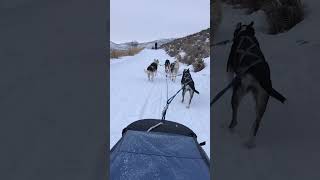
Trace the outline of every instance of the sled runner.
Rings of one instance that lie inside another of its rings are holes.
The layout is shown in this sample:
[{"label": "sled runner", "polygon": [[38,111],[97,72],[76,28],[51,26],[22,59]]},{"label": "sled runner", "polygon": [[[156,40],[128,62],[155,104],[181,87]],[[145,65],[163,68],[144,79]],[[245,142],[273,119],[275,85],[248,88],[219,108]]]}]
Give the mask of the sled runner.
[{"label": "sled runner", "polygon": [[201,146],[197,141],[197,136],[191,129],[181,124],[171,121],[152,119],[143,119],[132,123],[122,130],[122,137],[111,150],[110,163],[110,175],[111,179],[141,180],[160,179],[195,179],[208,180],[210,179],[209,164],[209,159]]}]

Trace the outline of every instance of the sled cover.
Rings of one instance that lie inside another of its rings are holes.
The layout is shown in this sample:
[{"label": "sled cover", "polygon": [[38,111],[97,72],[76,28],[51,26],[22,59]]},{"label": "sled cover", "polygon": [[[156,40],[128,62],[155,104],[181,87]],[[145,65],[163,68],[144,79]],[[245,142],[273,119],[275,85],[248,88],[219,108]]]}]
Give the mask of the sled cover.
[{"label": "sled cover", "polygon": [[110,163],[110,178],[113,180],[149,180],[153,179],[158,180],[210,180],[209,165],[209,161],[207,156],[196,140],[196,136],[189,128],[177,123],[169,121],[161,121],[165,123],[159,126],[150,132],[146,132],[149,128],[160,122],[160,120],[148,119],[150,120],[141,120],[133,123],[123,130],[122,138],[117,143],[111,150]]}]

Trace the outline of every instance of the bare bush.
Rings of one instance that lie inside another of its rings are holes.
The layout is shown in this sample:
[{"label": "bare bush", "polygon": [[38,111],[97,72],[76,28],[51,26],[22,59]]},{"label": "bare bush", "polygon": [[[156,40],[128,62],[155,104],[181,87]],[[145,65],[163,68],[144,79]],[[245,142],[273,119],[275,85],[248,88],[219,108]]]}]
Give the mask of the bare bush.
[{"label": "bare bush", "polygon": [[198,72],[205,68],[205,64],[203,59],[199,58],[195,60],[192,64],[194,71],[194,72]]}]

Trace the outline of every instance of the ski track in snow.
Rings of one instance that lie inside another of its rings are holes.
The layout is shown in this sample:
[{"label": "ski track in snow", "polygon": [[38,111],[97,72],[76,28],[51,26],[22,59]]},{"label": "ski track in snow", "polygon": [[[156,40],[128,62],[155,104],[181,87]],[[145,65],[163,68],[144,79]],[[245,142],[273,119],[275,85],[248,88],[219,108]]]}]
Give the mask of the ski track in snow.
[{"label": "ski track in snow", "polygon": [[[256,142],[257,146],[253,149],[248,149],[243,146],[243,142],[247,139],[250,129],[255,117],[253,98],[249,95],[244,97],[239,108],[238,119],[239,123],[234,134],[230,133],[226,127],[231,120],[232,111],[231,106],[231,97],[232,91],[228,91],[211,109],[213,127],[212,131],[214,139],[212,139],[214,156],[213,161],[213,178],[229,180],[237,179],[256,180],[272,180],[279,179],[283,180],[320,179],[320,175],[316,169],[320,161],[320,147],[318,141],[320,120],[318,107],[320,86],[316,83],[319,77],[318,71],[319,67],[319,46],[314,45],[319,39],[319,25],[318,16],[315,15],[320,7],[320,2],[315,0],[306,0],[308,7],[308,15],[305,20],[300,23],[288,32],[275,35],[263,34],[264,18],[255,14],[249,16],[244,14],[239,10],[233,10],[228,6],[224,6],[223,22],[216,35],[215,42],[232,38],[236,22],[248,23],[252,20],[259,25],[256,29],[256,35],[271,70],[271,77],[274,88],[283,94],[288,100],[286,104],[282,104],[270,97],[268,106],[261,123]],[[211,81],[214,85],[212,90],[214,95],[227,85],[226,66],[231,44],[223,46],[218,46],[213,49],[211,66],[212,70]],[[308,40],[311,42],[302,46],[297,44],[296,40]]]},{"label": "ski track in snow", "polygon": [[[122,129],[136,120],[150,118],[161,119],[163,109],[166,104],[167,94],[166,80],[164,66],[158,67],[158,73],[153,82],[148,81],[147,75],[144,71],[147,67],[155,58],[159,59],[161,65],[163,65],[165,60],[168,59],[172,62],[175,60],[169,56],[162,50],[152,50],[146,49],[134,56],[129,56],[118,59],[111,59],[110,66],[110,148],[112,148],[121,137]],[[205,58],[206,68],[197,73],[191,71],[192,77],[195,82],[195,87],[200,93],[199,95],[195,93],[191,103],[190,109],[186,108],[190,93],[186,93],[185,102],[181,103],[182,98],[181,91],[169,105],[166,116],[167,120],[178,122],[190,128],[197,134],[199,143],[206,140],[206,145],[202,147],[210,158],[210,89],[210,63],[209,58]],[[175,94],[181,87],[181,76],[178,76],[173,83],[168,76],[168,98]],[[186,65],[180,63],[179,74],[181,74]],[[189,69],[192,70],[192,65]]]}]

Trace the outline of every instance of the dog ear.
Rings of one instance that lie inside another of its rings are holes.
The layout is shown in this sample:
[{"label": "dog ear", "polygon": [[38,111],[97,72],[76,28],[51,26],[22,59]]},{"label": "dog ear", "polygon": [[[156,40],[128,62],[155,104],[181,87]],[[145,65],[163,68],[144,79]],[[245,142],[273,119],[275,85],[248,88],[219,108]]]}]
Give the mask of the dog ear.
[{"label": "dog ear", "polygon": [[248,26],[252,27],[254,25],[254,21],[251,21],[251,22]]}]

